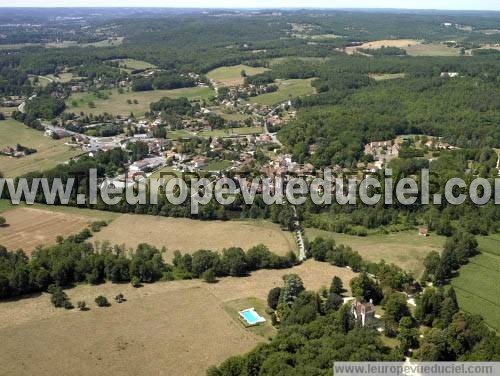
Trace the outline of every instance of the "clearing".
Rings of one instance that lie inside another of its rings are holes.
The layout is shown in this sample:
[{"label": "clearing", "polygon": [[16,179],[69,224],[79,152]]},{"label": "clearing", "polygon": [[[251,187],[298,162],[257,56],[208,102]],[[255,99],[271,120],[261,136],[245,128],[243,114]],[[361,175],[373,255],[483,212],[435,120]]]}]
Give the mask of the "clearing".
[{"label": "clearing", "polygon": [[134,248],[141,243],[148,243],[160,248],[165,246],[167,250],[165,256],[166,260],[171,261],[175,249],[184,252],[192,252],[202,249],[207,249],[217,251],[233,246],[240,247],[246,250],[251,247],[263,243],[273,252],[283,255],[291,250],[296,251],[296,245],[292,233],[281,230],[279,226],[265,221],[201,221],[182,218],[172,218],[142,215],[136,215],[124,214],[117,218],[108,226],[95,235],[92,239],[102,241],[107,240],[112,244],[125,244],[125,246]]},{"label": "clearing", "polygon": [[27,147],[37,149],[36,153],[20,158],[13,158],[1,155],[0,158],[0,171],[7,177],[15,177],[20,176],[29,172],[47,170],[67,161],[71,158],[82,153],[79,148],[71,147],[64,144],[67,140],[54,140],[45,136],[43,132],[30,128],[19,122],[14,120],[0,121],[0,149],[18,144]]},{"label": "clearing", "polygon": [[145,61],[133,59],[119,59],[110,61],[118,61],[119,63],[119,67],[128,70],[140,70],[151,69],[156,68],[156,66],[152,64]]},{"label": "clearing", "polygon": [[383,259],[388,263],[393,263],[408,271],[412,272],[417,279],[424,270],[423,261],[428,253],[434,250],[440,253],[445,241],[444,237],[432,234],[428,237],[419,236],[417,230],[386,234],[374,234],[362,237],[330,232],[311,228],[306,228],[306,236],[311,240],[319,236],[326,238],[333,238],[337,244],[342,244],[350,246],[353,250],[358,252],[365,260],[377,262]]},{"label": "clearing", "polygon": [[217,129],[210,131],[200,131],[197,135],[201,137],[218,137],[222,138],[229,137],[236,135],[248,135],[259,134],[263,133],[263,128],[259,126],[253,126],[251,127],[243,127],[223,129]]},{"label": "clearing", "polygon": [[[94,93],[78,93],[72,94],[66,101],[66,112],[80,113],[80,112],[97,114],[108,113],[118,115],[127,116],[132,112],[137,116],[143,116],[145,112],[150,111],[150,104],[164,97],[176,98],[185,97],[190,100],[208,99],[214,93],[212,89],[204,87],[194,87],[190,88],[185,88],[169,90],[157,90],[137,92],[130,91],[126,91],[121,95],[117,89],[103,91],[104,97],[99,99]],[[92,102],[95,107],[89,107]],[[130,105],[127,100],[131,101]]]},{"label": "clearing", "polygon": [[259,67],[253,67],[245,65],[238,65],[234,66],[226,67],[221,67],[213,70],[207,73],[207,77],[214,82],[215,86],[236,86],[244,84],[244,77],[240,74],[244,70],[247,76],[250,76],[262,73],[268,70],[267,68]]},{"label": "clearing", "polygon": [[312,79],[290,79],[288,80],[276,80],[275,84],[279,87],[278,91],[272,93],[268,93],[253,97],[248,98],[247,102],[249,102],[272,106],[298,97],[314,94],[316,90],[311,85]]},{"label": "clearing", "polygon": [[407,54],[411,56],[459,56],[459,50],[455,48],[449,47],[441,43],[425,43],[424,41],[409,39],[396,39],[394,40],[380,40],[363,43],[362,45],[349,47],[344,48],[347,54],[352,54],[358,52],[359,49],[378,49],[384,46],[387,47],[394,47],[406,50]]},{"label": "clearing", "polygon": [[407,74],[403,73],[380,73],[382,74],[376,73],[371,73],[370,72],[369,77],[377,81],[380,81],[394,79],[398,79],[405,78]]},{"label": "clearing", "polygon": [[25,207],[21,207],[3,212],[2,215],[7,221],[7,226],[0,228],[0,244],[10,250],[23,249],[28,255],[39,245],[44,245],[55,244],[56,237],[60,235],[65,236],[77,233],[84,229],[92,220],[87,216],[79,216],[75,214],[67,214],[60,212],[36,209]]},{"label": "clearing", "polygon": [[455,288],[460,307],[465,311],[482,315],[489,326],[500,332],[500,305],[498,301],[500,294],[500,235],[496,234],[485,237],[477,237],[481,254],[475,256],[468,261],[470,262],[460,268],[458,277],[452,279],[451,284]]},{"label": "clearing", "polygon": [[[157,375],[161,373],[171,375],[204,375],[210,365],[220,363],[228,357],[244,353],[252,349],[257,343],[267,341],[263,336],[270,332],[261,333],[256,329],[247,329],[231,315],[231,311],[245,304],[264,303],[270,288],[282,285],[281,276],[294,272],[301,276],[307,289],[317,290],[322,286],[328,286],[334,274],[341,277],[346,287],[355,274],[345,268],[337,268],[325,263],[310,261],[299,266],[283,270],[260,270],[245,278],[224,278],[215,284],[207,284],[198,280],[165,282],[146,285],[138,289],[132,288],[130,284],[122,285],[104,284],[96,286],[81,285],[66,291],[74,304],[78,301],[85,300],[91,310],[84,312],[52,308],[48,294],[1,303],[0,318],[0,335],[2,342],[0,360],[5,374],[28,375],[43,375],[64,374],[81,375],[104,374],[129,375]],[[112,304],[109,308],[97,308],[93,299],[99,295],[105,295]],[[123,293],[127,301],[118,305],[111,299],[119,293]]]}]

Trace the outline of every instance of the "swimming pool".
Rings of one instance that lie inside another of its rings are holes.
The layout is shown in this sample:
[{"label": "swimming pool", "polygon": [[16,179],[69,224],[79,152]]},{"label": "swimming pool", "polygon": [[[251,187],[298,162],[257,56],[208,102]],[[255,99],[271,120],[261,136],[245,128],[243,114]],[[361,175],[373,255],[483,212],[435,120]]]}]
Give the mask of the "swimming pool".
[{"label": "swimming pool", "polygon": [[254,308],[250,308],[242,311],[239,311],[240,316],[245,320],[247,324],[251,325],[255,325],[259,323],[265,322],[266,320],[257,313]]}]

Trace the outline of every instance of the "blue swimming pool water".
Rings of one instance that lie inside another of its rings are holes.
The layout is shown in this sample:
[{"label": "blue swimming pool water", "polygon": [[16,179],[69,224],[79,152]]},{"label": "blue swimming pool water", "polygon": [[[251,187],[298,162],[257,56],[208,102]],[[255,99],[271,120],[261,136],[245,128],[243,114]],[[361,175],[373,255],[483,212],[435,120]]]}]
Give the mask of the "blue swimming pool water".
[{"label": "blue swimming pool water", "polygon": [[243,314],[242,315],[246,321],[250,324],[254,324],[259,322],[259,317],[255,315],[253,311],[245,311],[241,313]]}]

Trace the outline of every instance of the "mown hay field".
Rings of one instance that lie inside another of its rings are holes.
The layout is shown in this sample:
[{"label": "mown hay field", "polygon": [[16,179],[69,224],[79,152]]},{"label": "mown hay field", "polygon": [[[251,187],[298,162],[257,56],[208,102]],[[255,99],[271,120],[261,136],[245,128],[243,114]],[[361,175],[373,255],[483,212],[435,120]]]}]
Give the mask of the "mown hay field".
[{"label": "mown hay field", "polygon": [[[230,312],[258,300],[265,301],[269,290],[276,286],[281,286],[283,274],[296,273],[302,278],[307,289],[316,290],[323,286],[329,285],[334,274],[342,277],[345,286],[355,274],[345,268],[337,268],[325,263],[309,261],[301,265],[287,270],[263,270],[252,273],[251,277],[237,278],[224,278],[215,284],[207,284],[197,280],[153,283],[134,290],[131,285],[105,284],[95,286],[81,285],[66,291],[72,302],[85,301],[90,309],[85,312],[53,308],[49,295],[45,293],[38,296],[0,303],[0,336],[2,340],[2,350],[0,354],[1,373],[21,375],[49,375],[60,374],[83,375],[105,374],[122,375],[155,375],[202,376],[210,365],[219,363],[231,356],[245,353],[253,348],[256,344],[267,340],[261,333],[247,329]],[[94,302],[97,295],[104,295],[112,302],[111,308],[98,308]],[[113,297],[119,293],[123,293],[127,301],[121,304],[114,303]]]},{"label": "mown hay field", "polygon": [[182,218],[171,218],[141,215],[124,214],[115,219],[111,224],[93,236],[93,240],[100,241],[108,241],[112,244],[124,245],[129,248],[135,248],[138,244],[147,243],[161,248],[166,247],[165,259],[170,261],[175,250],[179,250],[183,252],[193,252],[203,248],[215,251],[221,251],[225,248],[234,246],[243,248],[245,250],[261,243],[267,245],[272,252],[283,255],[290,251],[296,251],[296,245],[291,232],[281,230],[279,226],[268,222],[254,221],[201,221]]}]

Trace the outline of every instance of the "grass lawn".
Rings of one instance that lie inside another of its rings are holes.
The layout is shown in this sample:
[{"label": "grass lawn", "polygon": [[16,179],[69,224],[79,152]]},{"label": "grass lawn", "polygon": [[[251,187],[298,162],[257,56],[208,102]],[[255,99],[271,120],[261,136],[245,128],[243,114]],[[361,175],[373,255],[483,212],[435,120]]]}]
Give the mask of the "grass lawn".
[{"label": "grass lawn", "polygon": [[498,299],[500,295],[500,235],[496,234],[485,237],[478,237],[479,248],[482,253],[470,259],[469,263],[460,268],[458,277],[452,279],[451,283],[456,291],[459,304],[462,309],[468,312],[480,314],[484,317],[488,325],[495,329],[496,331],[500,331],[500,305]]},{"label": "grass lawn", "polygon": [[198,135],[202,137],[218,137],[222,138],[226,137],[230,137],[234,135],[244,135],[259,134],[263,132],[262,127],[258,126],[259,127],[250,127],[230,128],[226,130],[220,129],[209,131],[201,131]]},{"label": "grass lawn", "polygon": [[[265,311],[267,304],[264,300],[252,297],[249,298],[232,300],[223,304],[223,308],[234,321],[238,323],[247,330],[255,334],[267,339],[271,337],[276,333],[276,329],[271,325],[271,317]],[[253,326],[247,327],[240,317],[239,311],[253,307],[258,314],[266,319],[266,322]]]},{"label": "grass lawn", "polygon": [[224,170],[228,168],[232,165],[232,162],[226,160],[222,160],[220,161],[210,161],[207,165],[202,168],[205,171],[219,171]]},{"label": "grass lawn", "polygon": [[252,67],[245,65],[238,65],[234,66],[226,67],[221,67],[208,72],[207,77],[215,82],[217,86],[235,86],[244,84],[244,79],[241,75],[242,70],[246,71],[247,76],[250,76],[262,73],[268,70],[267,68],[259,67]]},{"label": "grass lawn", "polygon": [[318,236],[333,238],[337,244],[342,244],[350,246],[353,250],[358,252],[365,260],[377,262],[383,259],[387,262],[396,264],[405,270],[411,271],[417,279],[424,269],[423,261],[427,254],[432,250],[441,251],[445,241],[444,237],[433,234],[428,237],[419,236],[416,230],[412,231],[393,233],[387,235],[377,234],[369,235],[365,237],[361,237],[330,232],[316,229],[308,228],[305,235],[311,240]]},{"label": "grass lawn", "polygon": [[193,137],[193,133],[192,135],[189,131],[182,129],[178,130],[170,131],[167,132],[167,138],[175,140],[186,138],[190,138]]},{"label": "grass lawn", "polygon": [[67,161],[72,157],[82,153],[80,149],[70,147],[64,144],[69,139],[63,140],[54,140],[46,136],[41,132],[28,127],[21,123],[14,120],[0,121],[0,149],[9,146],[14,146],[18,143],[24,146],[36,149],[36,153],[18,159],[5,156],[0,156],[0,171],[7,177],[16,177],[34,171],[39,171],[49,169],[59,164]]},{"label": "grass lawn", "polygon": [[293,79],[289,80],[276,80],[279,90],[275,92],[263,94],[258,96],[249,98],[248,102],[256,103],[264,105],[275,105],[288,100],[302,96],[310,95],[315,93],[315,89],[311,85],[312,79]]},{"label": "grass lawn", "polygon": [[[105,112],[117,115],[128,115],[132,112],[137,116],[143,116],[145,112],[150,111],[150,103],[157,101],[164,97],[169,97],[174,98],[185,97],[191,100],[207,99],[213,95],[213,90],[208,88],[193,87],[195,88],[186,88],[170,90],[158,90],[138,92],[125,92],[120,95],[117,89],[103,91],[107,98],[99,98],[93,93],[76,93],[72,95],[66,100],[67,112],[101,114]],[[95,108],[88,107],[90,102],[95,103]],[[132,104],[127,103],[127,100],[131,100]],[[73,105],[73,101],[76,101],[76,106]],[[137,100],[137,104],[132,103]]]}]

